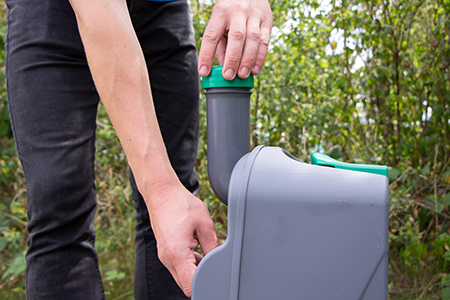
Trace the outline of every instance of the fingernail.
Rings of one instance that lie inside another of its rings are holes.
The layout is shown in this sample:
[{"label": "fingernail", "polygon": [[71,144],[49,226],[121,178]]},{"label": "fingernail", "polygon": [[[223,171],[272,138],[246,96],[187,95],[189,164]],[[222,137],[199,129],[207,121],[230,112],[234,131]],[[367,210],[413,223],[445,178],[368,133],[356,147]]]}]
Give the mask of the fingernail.
[{"label": "fingernail", "polygon": [[202,66],[200,69],[199,74],[202,76],[207,76],[208,74],[208,68],[206,66]]},{"label": "fingernail", "polygon": [[232,69],[227,69],[224,75],[225,75],[226,78],[232,79],[234,77],[234,73]]},{"label": "fingernail", "polygon": [[240,72],[241,76],[246,77],[250,76],[249,75],[249,69],[246,67],[242,67],[244,68],[241,68]]},{"label": "fingernail", "polygon": [[254,74],[258,74],[260,72],[260,68],[259,67],[255,65],[252,70],[253,75]]}]

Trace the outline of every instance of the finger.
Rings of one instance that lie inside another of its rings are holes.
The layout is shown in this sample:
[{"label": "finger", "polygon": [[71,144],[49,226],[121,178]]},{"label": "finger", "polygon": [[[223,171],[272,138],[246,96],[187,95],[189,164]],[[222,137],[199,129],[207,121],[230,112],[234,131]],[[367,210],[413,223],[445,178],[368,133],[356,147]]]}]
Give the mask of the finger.
[{"label": "finger", "polygon": [[[164,250],[158,248],[158,255],[161,261],[167,268],[169,270],[178,286],[182,289],[186,296],[190,297],[192,280],[196,269],[198,258],[194,253],[192,249],[188,247],[178,247]],[[190,246],[198,245],[198,241],[192,238],[192,243]]]},{"label": "finger", "polygon": [[216,50],[216,57],[219,64],[219,65],[223,65],[224,64],[226,48],[227,44],[227,39],[224,35],[220,40]]},{"label": "finger", "polygon": [[[196,270],[197,266],[203,258],[200,254],[190,249],[189,253],[189,257],[184,259],[178,259],[173,261],[175,270],[175,274],[174,277],[177,283],[181,288],[187,297],[191,297],[191,289],[193,277]],[[199,242],[202,248],[203,253],[207,254],[213,249],[220,245],[219,244],[212,219],[209,219],[199,224],[197,230],[197,239],[192,240],[193,244],[191,246]]]},{"label": "finger", "polygon": [[211,17],[211,19],[208,24],[203,35],[200,49],[199,54],[199,59],[198,64],[199,68],[199,72],[201,76],[205,76],[209,75],[214,59],[214,55],[218,44],[220,39],[222,38],[226,28],[225,19],[216,15],[214,8]]},{"label": "finger", "polygon": [[264,23],[264,21],[261,25],[261,31],[260,42],[258,52],[255,63],[252,69],[252,74],[256,75],[259,74],[264,64],[268,50],[269,46],[272,24]]},{"label": "finger", "polygon": [[241,60],[242,53],[246,36],[246,20],[243,16],[239,15],[230,26],[227,44],[224,64],[223,71],[223,77],[228,80],[232,80],[235,76],[239,65]]},{"label": "finger", "polygon": [[185,248],[178,258],[173,260],[173,265],[175,269],[176,278],[174,277],[177,283],[181,288],[188,298],[191,296],[191,287],[194,274],[197,266],[203,258],[200,254],[192,250],[200,243],[202,250],[205,255],[218,246],[219,244],[215,230],[214,223],[210,218],[204,219],[202,217],[197,226],[197,233],[191,242],[190,248]]},{"label": "finger", "polygon": [[260,21],[254,18],[249,20],[247,26],[247,30],[244,48],[239,68],[238,74],[240,78],[247,78],[250,74],[251,71],[254,66],[259,51],[260,45]]},{"label": "finger", "polygon": [[[192,250],[190,250],[191,254],[189,259],[183,260],[178,261],[176,265],[174,264],[176,270],[176,274],[177,278],[174,277],[177,283],[183,291],[187,297],[191,297],[191,289],[193,277],[198,264],[197,262],[198,258]],[[202,255],[196,253],[200,256]]]}]

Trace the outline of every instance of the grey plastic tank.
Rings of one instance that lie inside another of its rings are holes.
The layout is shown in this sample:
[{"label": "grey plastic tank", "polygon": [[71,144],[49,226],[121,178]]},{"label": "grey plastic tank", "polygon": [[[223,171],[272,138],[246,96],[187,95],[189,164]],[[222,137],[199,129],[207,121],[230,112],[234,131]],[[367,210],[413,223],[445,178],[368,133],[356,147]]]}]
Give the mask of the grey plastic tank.
[{"label": "grey plastic tank", "polygon": [[[387,299],[388,257],[388,190],[387,167],[345,164],[318,153],[312,153],[312,164],[301,162],[279,147],[258,146],[253,151],[245,153],[235,162],[226,153],[223,164],[227,159],[233,166],[224,200],[228,205],[228,235],[225,243],[212,251],[201,261],[194,276],[192,287],[192,300],[271,300],[277,299],[334,300],[380,300]],[[210,133],[208,133],[208,151],[216,151],[215,157],[220,157],[222,147],[211,146]],[[208,102],[211,88],[231,89],[243,87],[211,86],[210,81],[206,81]],[[241,140],[249,132],[247,128],[237,128]],[[211,174],[215,169],[209,168],[209,179],[225,174]],[[226,131],[234,124],[223,124],[222,128]],[[233,141],[229,141],[225,148],[233,148]],[[219,72],[210,76],[218,76]]]}]

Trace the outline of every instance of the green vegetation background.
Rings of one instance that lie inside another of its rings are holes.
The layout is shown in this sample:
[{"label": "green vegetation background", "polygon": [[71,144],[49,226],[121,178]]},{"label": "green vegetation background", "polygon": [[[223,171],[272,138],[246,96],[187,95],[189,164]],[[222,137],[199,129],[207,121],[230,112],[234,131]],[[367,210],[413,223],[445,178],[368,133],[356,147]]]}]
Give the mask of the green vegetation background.
[{"label": "green vegetation background", "polygon": [[[450,0],[411,1],[399,0],[301,0],[273,0],[274,28],[266,66],[256,80],[252,101],[252,145],[265,144],[283,147],[295,156],[307,162],[311,151],[323,151],[335,158],[350,162],[386,165],[390,167],[389,299],[450,299],[450,190]],[[104,109],[100,107],[98,119],[96,164],[98,199],[98,211],[95,221],[97,236],[96,246],[107,299],[133,299],[134,223],[134,214],[127,177],[126,159]],[[26,205],[26,189],[22,170],[16,154],[9,125],[4,78],[5,4],[0,2],[0,65],[0,263],[0,299],[24,299],[25,295]],[[201,184],[200,196],[209,207],[221,240],[226,238],[226,207],[215,198],[208,185],[206,169],[205,103],[202,95],[201,120],[201,137],[197,166]],[[190,0],[198,44],[212,9],[210,1]]]}]

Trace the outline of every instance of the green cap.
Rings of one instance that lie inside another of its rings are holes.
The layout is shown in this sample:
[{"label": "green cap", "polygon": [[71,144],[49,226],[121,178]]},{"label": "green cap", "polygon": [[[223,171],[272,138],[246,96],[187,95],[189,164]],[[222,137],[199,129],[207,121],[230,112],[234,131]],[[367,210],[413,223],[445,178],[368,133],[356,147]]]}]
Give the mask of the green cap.
[{"label": "green cap", "polygon": [[227,87],[250,88],[254,88],[254,79],[252,74],[248,77],[246,79],[242,79],[237,76],[232,80],[228,80],[224,79],[222,74],[223,66],[213,66],[210,73],[208,77],[203,77],[202,82],[202,88],[206,89],[211,88],[223,88]]},{"label": "green cap", "polygon": [[336,160],[324,154],[315,152],[311,154],[311,164],[325,166],[334,167],[339,169],[343,169],[363,172],[376,174],[381,175],[388,177],[388,169],[386,166],[372,165],[354,164],[348,163],[344,163]]}]

